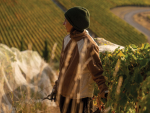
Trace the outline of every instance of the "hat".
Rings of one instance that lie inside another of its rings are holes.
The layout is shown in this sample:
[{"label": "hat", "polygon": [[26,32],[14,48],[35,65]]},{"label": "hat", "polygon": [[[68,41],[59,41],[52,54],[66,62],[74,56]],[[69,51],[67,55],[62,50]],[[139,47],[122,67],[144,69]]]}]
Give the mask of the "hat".
[{"label": "hat", "polygon": [[87,28],[89,27],[90,23],[90,17],[89,19],[90,14],[88,10],[86,8],[79,6],[75,6],[77,7],[70,8],[65,14],[66,19],[67,19],[72,26],[76,29],[80,31],[82,31]]}]

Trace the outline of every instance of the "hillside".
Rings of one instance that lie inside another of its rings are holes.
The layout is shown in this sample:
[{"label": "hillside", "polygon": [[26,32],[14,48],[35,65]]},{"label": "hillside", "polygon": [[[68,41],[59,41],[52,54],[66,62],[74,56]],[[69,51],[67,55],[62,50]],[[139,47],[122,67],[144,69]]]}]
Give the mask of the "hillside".
[{"label": "hillside", "polygon": [[21,38],[23,38],[25,44],[25,48],[23,49],[27,49],[29,44],[31,43],[32,47],[32,49],[38,51],[39,54],[42,55],[42,51],[44,48],[44,42],[46,38],[48,39],[50,52],[55,42],[56,43],[57,43],[58,48],[57,46],[56,53],[57,59],[60,52],[61,44],[63,38],[66,34],[65,30],[63,25],[62,25],[64,17],[63,16],[63,12],[50,0],[44,0],[40,1],[34,0],[1,0],[0,3],[0,43],[4,43],[10,47],[15,47],[20,48],[21,44]]},{"label": "hillside", "polygon": [[[42,52],[44,48],[44,43],[45,39],[48,39],[49,47],[51,53],[54,43],[57,43],[56,54],[56,59],[58,61],[61,49],[63,37],[67,34],[65,29],[62,24],[64,20],[64,12],[50,0],[1,0],[0,3],[0,43],[6,44],[7,46],[12,47],[21,48],[21,41],[23,37],[25,45],[24,47],[25,51],[28,47],[28,43],[32,45],[32,49],[35,50],[42,56]],[[105,38],[105,39],[117,44],[125,46],[133,43],[137,45],[141,45],[143,43],[147,42],[146,37],[131,26],[122,20],[118,17],[111,13],[110,9],[117,6],[128,5],[150,5],[150,0],[125,0],[127,1],[121,0],[100,0],[96,1],[86,0],[81,1],[79,0],[74,1],[66,0],[59,0],[60,3],[68,9],[74,6],[80,5],[85,7],[90,10],[91,18],[91,22],[90,29],[99,37]]]},{"label": "hillside", "polygon": [[90,11],[91,17],[91,22],[90,29],[92,29],[92,31],[96,33],[97,36],[102,37],[114,43],[116,43],[124,46],[127,45],[132,44],[141,45],[141,43],[147,42],[146,37],[142,34],[137,31],[137,30],[121,19],[113,14],[112,13],[110,10],[112,8],[119,6],[127,6],[131,5],[140,6],[150,6],[150,1],[148,0],[124,0],[98,0],[94,1],[88,0],[77,0],[73,1],[67,0],[58,0],[62,5],[68,9],[75,6],[81,6],[85,7]]}]

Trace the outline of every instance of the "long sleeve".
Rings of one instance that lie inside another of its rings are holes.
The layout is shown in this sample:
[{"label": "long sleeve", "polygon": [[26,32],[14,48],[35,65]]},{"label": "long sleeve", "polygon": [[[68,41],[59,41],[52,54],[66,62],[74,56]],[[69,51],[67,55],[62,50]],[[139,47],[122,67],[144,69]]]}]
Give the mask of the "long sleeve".
[{"label": "long sleeve", "polygon": [[98,46],[94,45],[92,46],[91,46],[90,50],[89,48],[88,58],[92,58],[92,61],[91,59],[87,66],[89,69],[92,75],[93,80],[96,82],[99,88],[100,92],[100,96],[103,98],[105,98],[105,94],[108,90],[107,85],[105,83],[106,81],[103,75],[102,74],[103,72],[102,65],[101,61],[99,57],[99,50]]}]

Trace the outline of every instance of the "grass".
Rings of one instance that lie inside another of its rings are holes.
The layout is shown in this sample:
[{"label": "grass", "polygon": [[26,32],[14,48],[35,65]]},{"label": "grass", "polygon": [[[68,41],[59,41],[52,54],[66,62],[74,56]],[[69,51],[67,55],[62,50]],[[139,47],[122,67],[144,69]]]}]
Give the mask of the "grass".
[{"label": "grass", "polygon": [[[22,66],[25,68],[32,67],[31,64],[29,56],[23,56],[24,52],[21,54],[22,53],[17,53],[17,55],[14,55],[16,51],[20,51],[19,50],[15,50],[15,48],[11,51],[12,50],[6,47],[8,46],[1,45],[0,49],[1,53],[1,54],[0,62],[1,60],[0,70],[0,111],[3,110],[4,112],[5,113],[11,113],[12,111],[18,113],[43,113],[50,112],[50,110],[47,105],[47,101],[42,101],[44,93],[48,92],[47,91],[47,88],[50,88],[53,82],[54,82],[51,73],[52,75],[52,72],[49,67],[49,70],[43,69],[43,63],[41,63],[40,69],[38,74],[34,77],[33,78],[29,78],[32,76],[30,71],[32,71],[29,68],[27,73],[23,72],[20,67],[20,72],[17,68],[16,66],[17,64],[19,68],[19,66],[16,62],[17,57],[19,61],[23,63],[23,59],[25,60],[28,65],[29,66]],[[44,87],[45,86],[43,85],[47,83],[42,83],[39,84],[44,77],[45,76],[41,76],[43,71],[49,71],[49,74],[48,72],[44,72],[48,74],[49,75],[45,75],[49,78],[50,76],[50,83]],[[35,57],[39,59],[39,55],[36,55],[32,50],[32,55],[31,54],[27,54],[35,58]],[[35,63],[33,64],[37,66],[37,63],[33,62]],[[15,66],[11,64],[16,64]],[[45,89],[46,91],[46,92],[44,91]]]}]

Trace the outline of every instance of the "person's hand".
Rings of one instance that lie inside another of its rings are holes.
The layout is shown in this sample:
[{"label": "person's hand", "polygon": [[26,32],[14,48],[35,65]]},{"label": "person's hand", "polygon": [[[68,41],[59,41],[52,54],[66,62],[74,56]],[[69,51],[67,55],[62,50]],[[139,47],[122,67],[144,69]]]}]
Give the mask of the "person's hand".
[{"label": "person's hand", "polygon": [[48,95],[48,96],[43,99],[43,100],[46,99],[51,100],[52,101],[53,99],[55,103],[56,101],[56,91],[53,89],[51,93],[51,94]]},{"label": "person's hand", "polygon": [[50,97],[51,102],[52,100],[56,101],[56,92],[53,90],[51,94],[49,95]]}]

